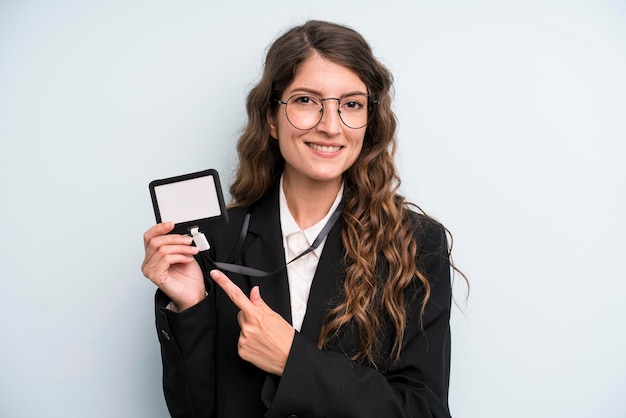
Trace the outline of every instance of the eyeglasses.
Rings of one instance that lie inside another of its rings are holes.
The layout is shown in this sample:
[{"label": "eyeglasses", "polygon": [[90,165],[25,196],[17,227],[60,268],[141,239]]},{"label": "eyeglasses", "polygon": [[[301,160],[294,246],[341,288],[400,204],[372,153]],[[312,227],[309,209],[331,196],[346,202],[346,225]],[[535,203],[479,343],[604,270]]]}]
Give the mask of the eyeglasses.
[{"label": "eyeglasses", "polygon": [[348,127],[352,129],[360,129],[367,125],[371,120],[374,113],[371,108],[378,102],[370,99],[367,93],[353,93],[342,96],[339,98],[320,98],[314,95],[304,94],[296,94],[288,98],[287,101],[276,100],[276,103],[285,105],[286,116],[291,125],[297,129],[302,130],[309,130],[314,128],[321,122],[324,111],[324,102],[330,100],[336,100],[338,103],[337,111],[342,122]]}]

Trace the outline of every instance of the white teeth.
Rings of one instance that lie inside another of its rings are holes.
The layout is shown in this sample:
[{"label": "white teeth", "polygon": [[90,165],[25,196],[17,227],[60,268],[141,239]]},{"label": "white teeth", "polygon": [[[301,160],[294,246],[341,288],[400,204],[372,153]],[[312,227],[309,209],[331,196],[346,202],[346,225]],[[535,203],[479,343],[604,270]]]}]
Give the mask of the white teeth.
[{"label": "white teeth", "polygon": [[316,144],[310,143],[309,142],[309,146],[317,151],[328,153],[335,152],[339,151],[341,147],[339,146],[324,146]]}]

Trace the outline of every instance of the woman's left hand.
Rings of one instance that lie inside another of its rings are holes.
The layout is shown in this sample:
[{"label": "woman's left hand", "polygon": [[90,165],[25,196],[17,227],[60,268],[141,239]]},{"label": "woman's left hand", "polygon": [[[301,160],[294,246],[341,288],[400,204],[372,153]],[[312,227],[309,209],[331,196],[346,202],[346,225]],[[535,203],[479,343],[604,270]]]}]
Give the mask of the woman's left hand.
[{"label": "woman's left hand", "polygon": [[283,373],[295,334],[295,329],[286,321],[266,304],[261,297],[258,286],[253,287],[250,294],[250,298],[222,272],[218,270],[212,270],[210,274],[212,278],[224,291],[239,309],[238,320],[241,330],[238,345],[238,353],[240,357],[265,371],[279,376]]}]

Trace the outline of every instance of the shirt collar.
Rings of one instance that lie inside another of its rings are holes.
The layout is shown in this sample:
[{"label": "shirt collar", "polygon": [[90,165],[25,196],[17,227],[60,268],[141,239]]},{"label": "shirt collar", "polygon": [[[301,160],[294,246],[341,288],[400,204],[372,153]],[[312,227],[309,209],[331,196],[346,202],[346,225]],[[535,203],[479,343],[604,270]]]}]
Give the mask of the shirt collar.
[{"label": "shirt collar", "polygon": [[[328,212],[319,222],[305,230],[301,230],[291,213],[287,204],[283,188],[283,176],[281,175],[279,188],[280,190],[279,202],[280,212],[280,218],[283,241],[286,242],[286,237],[296,232],[303,232],[305,235],[309,244],[310,245],[319,234],[341,202],[343,194],[343,182],[332,205]],[[322,246],[320,246],[313,251],[318,257],[321,256]]]}]

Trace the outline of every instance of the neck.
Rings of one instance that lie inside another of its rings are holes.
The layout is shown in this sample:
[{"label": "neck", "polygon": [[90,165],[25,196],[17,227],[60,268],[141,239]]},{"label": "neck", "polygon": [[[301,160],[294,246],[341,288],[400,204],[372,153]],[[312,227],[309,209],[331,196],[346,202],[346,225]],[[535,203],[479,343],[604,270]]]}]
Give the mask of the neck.
[{"label": "neck", "polygon": [[341,187],[341,179],[334,180],[329,182],[296,182],[291,181],[288,176],[283,176],[283,189],[289,209],[295,221],[301,229],[306,229],[314,225],[322,219],[329,211]]}]

